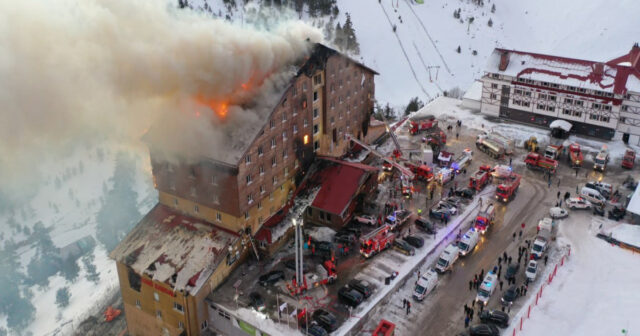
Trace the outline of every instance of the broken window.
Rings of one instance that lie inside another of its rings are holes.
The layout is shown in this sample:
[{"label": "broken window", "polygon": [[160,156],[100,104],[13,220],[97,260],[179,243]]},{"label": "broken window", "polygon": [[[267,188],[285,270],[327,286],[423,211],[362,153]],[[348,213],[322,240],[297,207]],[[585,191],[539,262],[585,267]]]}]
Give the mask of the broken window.
[{"label": "broken window", "polygon": [[216,214],[216,220],[220,222],[222,221],[222,217],[220,212],[219,212],[217,213]]},{"label": "broken window", "polygon": [[313,101],[316,102],[319,98],[319,96],[318,91],[314,91],[313,94]]},{"label": "broken window", "polygon": [[176,302],[174,302],[174,304],[173,308],[178,311],[180,312],[184,312],[184,309],[182,305]]},{"label": "broken window", "polygon": [[142,291],[141,290],[141,277],[130,268],[127,269],[128,273],[128,278],[130,287],[134,290],[138,292]]}]

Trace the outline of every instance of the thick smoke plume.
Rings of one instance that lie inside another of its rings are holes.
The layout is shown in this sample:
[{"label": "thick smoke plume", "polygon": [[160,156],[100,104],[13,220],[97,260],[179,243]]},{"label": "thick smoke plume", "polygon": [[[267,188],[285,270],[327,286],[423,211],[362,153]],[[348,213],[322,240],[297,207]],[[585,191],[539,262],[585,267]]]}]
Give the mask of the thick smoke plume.
[{"label": "thick smoke plume", "polygon": [[[157,120],[181,120],[181,115],[192,117],[191,105],[196,97],[218,102],[241,103],[250,95],[266,95],[290,65],[306,55],[311,47],[307,39],[318,42],[323,38],[321,32],[301,22],[283,22],[267,30],[240,26],[185,9],[178,9],[176,0],[169,3],[156,0],[26,0],[16,1],[0,0],[0,187],[6,195],[23,188],[25,181],[32,180],[44,155],[59,155],[60,149],[97,137],[119,137],[136,141]],[[202,120],[198,124],[214,139],[219,123]],[[230,115],[241,108],[229,107],[229,119],[236,120],[242,116]]]}]

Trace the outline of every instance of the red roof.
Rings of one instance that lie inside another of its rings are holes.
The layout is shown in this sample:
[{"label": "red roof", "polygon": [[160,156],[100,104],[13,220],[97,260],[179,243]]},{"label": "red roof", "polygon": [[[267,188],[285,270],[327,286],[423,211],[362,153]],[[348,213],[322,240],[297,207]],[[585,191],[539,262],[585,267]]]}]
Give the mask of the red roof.
[{"label": "red roof", "polygon": [[332,165],[321,171],[316,175],[322,183],[321,188],[314,200],[312,206],[327,212],[338,215],[342,214],[343,210],[348,206],[352,198],[360,186],[361,180],[367,172],[379,170],[373,167],[362,164],[340,161],[333,159],[326,159],[339,164]]}]

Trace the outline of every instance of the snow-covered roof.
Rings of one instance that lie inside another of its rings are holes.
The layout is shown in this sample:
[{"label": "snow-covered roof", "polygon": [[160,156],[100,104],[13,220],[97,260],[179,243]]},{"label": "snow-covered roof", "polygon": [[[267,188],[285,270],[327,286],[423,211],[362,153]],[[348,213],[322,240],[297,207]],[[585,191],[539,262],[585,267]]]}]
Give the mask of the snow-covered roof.
[{"label": "snow-covered roof", "polygon": [[640,183],[636,188],[627,206],[627,211],[631,212],[637,215],[640,215]]},{"label": "snow-covered roof", "polygon": [[228,253],[228,247],[240,238],[235,234],[217,227],[207,222],[191,217],[183,215],[164,205],[157,204],[136,226],[110,254],[111,258],[132,268],[137,274],[150,276],[153,280],[168,284],[176,290],[185,290],[189,292],[196,293],[213,272]]},{"label": "snow-covered roof", "polygon": [[635,46],[629,54],[608,62],[600,62],[577,59],[496,48],[488,59],[486,71],[492,73],[499,73],[513,77],[567,85],[580,88],[596,90],[619,94],[623,94],[628,90],[640,89],[638,62],[633,62],[629,67],[623,62],[619,62],[615,60],[628,59],[639,52]]},{"label": "snow-covered roof", "polygon": [[549,127],[553,129],[554,128],[559,128],[565,131],[565,132],[569,132],[571,130],[572,126],[572,124],[566,121],[561,119],[557,119],[550,123]]},{"label": "snow-covered roof", "polygon": [[475,100],[479,101],[481,99],[482,91],[482,82],[480,81],[474,81],[474,82],[465,93],[463,97],[463,99]]}]

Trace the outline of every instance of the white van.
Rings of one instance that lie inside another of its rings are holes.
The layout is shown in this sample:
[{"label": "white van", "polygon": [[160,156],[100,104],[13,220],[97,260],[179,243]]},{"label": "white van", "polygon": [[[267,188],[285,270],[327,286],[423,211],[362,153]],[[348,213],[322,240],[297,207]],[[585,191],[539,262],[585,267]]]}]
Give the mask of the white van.
[{"label": "white van", "polygon": [[459,248],[455,245],[448,245],[438,259],[435,268],[437,272],[442,273],[452,270],[453,264],[457,261],[459,254]]},{"label": "white van", "polygon": [[420,279],[416,283],[414,291],[413,296],[416,300],[421,301],[425,298],[424,297],[433,291],[437,285],[438,277],[437,273],[432,269],[421,275]]},{"label": "white van", "polygon": [[604,205],[606,201],[606,200],[600,193],[600,192],[594,189],[586,187],[583,187],[581,190],[580,196],[586,199],[592,203],[598,205]]},{"label": "white van", "polygon": [[459,252],[461,256],[465,256],[473,251],[479,239],[479,232],[474,229],[475,228],[471,228],[463,235],[458,243]]},{"label": "white van", "polygon": [[496,274],[490,271],[485,277],[479,288],[476,298],[475,297],[475,302],[482,302],[485,307],[487,305],[490,297],[496,289],[498,279]]},{"label": "white van", "polygon": [[530,255],[533,256],[534,260],[540,259],[543,256],[547,249],[551,238],[551,231],[545,230],[547,229],[543,229],[539,231],[538,235],[534,241],[531,250]]},{"label": "white van", "polygon": [[548,217],[545,217],[539,221],[537,228],[539,232],[543,230],[550,231],[548,232],[553,232],[554,223],[552,219]]}]

